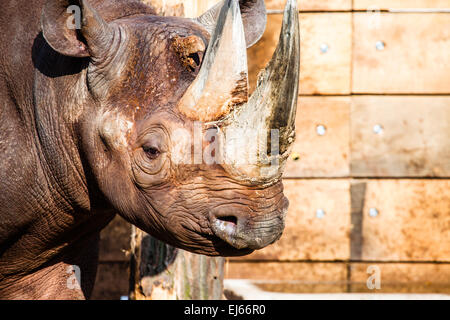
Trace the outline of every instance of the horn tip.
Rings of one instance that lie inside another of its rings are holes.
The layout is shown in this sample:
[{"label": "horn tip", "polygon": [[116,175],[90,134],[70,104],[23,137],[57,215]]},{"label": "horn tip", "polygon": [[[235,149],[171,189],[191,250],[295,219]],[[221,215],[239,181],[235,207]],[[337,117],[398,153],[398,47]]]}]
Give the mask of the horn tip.
[{"label": "horn tip", "polygon": [[293,10],[297,10],[297,0],[287,0],[285,7],[285,11],[286,9],[290,11]]}]

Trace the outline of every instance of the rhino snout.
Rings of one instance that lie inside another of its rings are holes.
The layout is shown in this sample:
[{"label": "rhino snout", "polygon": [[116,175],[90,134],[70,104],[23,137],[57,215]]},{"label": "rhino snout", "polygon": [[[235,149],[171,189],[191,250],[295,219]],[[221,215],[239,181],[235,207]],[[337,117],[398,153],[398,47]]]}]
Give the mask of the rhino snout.
[{"label": "rhino snout", "polygon": [[216,236],[230,245],[237,249],[250,249],[254,250],[261,249],[277,241],[281,236],[285,226],[285,217],[289,201],[284,197],[281,207],[274,211],[267,213],[252,214],[231,208],[222,208],[218,210],[214,210],[210,212],[209,219],[212,230]]}]

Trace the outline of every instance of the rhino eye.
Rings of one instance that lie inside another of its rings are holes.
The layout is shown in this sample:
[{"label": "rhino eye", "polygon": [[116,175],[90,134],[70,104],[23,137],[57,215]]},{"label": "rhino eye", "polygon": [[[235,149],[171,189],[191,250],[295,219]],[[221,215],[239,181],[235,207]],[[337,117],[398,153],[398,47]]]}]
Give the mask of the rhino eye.
[{"label": "rhino eye", "polygon": [[143,150],[150,159],[155,159],[160,155],[160,151],[157,148],[148,146],[142,146]]}]

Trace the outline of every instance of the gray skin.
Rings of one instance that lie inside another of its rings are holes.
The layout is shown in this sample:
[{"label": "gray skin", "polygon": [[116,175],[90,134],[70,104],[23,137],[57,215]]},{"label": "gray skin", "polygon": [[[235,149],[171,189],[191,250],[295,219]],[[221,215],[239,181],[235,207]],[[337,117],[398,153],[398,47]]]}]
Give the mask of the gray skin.
[{"label": "gray skin", "polygon": [[[0,299],[80,299],[89,298],[94,282],[97,266],[99,233],[117,213],[131,223],[169,244],[200,254],[229,256],[244,255],[277,241],[284,227],[284,217],[288,204],[280,181],[267,185],[246,184],[233,178],[219,165],[175,165],[171,160],[171,134],[177,127],[192,130],[193,121],[180,114],[175,106],[197,74],[200,62],[194,64],[173,47],[173,39],[192,36],[208,45],[209,33],[202,26],[188,19],[154,16],[151,8],[134,1],[88,1],[109,24],[124,30],[126,36],[116,38],[107,46],[102,47],[93,39],[95,31],[83,30],[84,34],[72,33],[56,20],[44,40],[40,22],[44,0],[2,0],[0,18]],[[223,219],[238,225],[240,241],[216,235],[211,227],[211,219]],[[68,269],[73,264],[81,268],[81,290],[67,288]],[[251,15],[252,1],[241,1],[245,27],[258,24],[264,18]],[[69,41],[59,41],[61,34],[70,34]],[[204,51],[198,51],[195,56],[200,61]],[[69,3],[55,0],[55,7]],[[56,19],[52,12],[49,19]]]}]

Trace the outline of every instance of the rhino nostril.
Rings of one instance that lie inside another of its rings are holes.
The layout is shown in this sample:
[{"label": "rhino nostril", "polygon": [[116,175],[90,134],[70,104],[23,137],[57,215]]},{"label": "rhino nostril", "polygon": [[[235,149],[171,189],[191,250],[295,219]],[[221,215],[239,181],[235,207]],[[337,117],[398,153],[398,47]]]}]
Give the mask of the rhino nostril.
[{"label": "rhino nostril", "polygon": [[220,217],[217,217],[217,219],[222,221],[224,222],[231,223],[235,225],[237,225],[237,221],[238,221],[237,217],[233,216],[224,216]]},{"label": "rhino nostril", "polygon": [[282,216],[281,218],[282,213],[278,211],[269,214],[252,217],[247,212],[236,210],[214,209],[209,213],[210,225],[213,232],[216,236],[237,249],[251,249],[253,250],[262,248],[274,242],[279,238],[284,227]]}]

